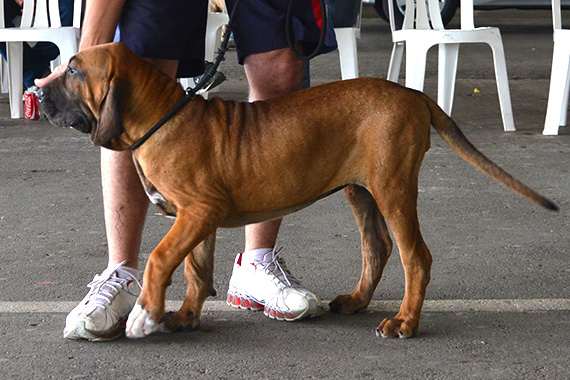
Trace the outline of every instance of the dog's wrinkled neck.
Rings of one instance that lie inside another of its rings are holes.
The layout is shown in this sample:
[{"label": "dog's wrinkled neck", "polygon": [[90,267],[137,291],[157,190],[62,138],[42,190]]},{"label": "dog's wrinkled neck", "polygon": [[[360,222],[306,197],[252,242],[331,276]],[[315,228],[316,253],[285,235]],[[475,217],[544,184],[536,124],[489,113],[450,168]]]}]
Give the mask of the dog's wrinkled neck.
[{"label": "dog's wrinkled neck", "polygon": [[129,148],[137,141],[161,119],[180,99],[184,97],[185,93],[181,86],[171,78],[157,69],[145,60],[136,71],[130,71],[127,73],[128,89],[125,94],[126,98],[122,105],[122,119],[125,126],[125,132],[113,144],[115,148],[121,150]]}]

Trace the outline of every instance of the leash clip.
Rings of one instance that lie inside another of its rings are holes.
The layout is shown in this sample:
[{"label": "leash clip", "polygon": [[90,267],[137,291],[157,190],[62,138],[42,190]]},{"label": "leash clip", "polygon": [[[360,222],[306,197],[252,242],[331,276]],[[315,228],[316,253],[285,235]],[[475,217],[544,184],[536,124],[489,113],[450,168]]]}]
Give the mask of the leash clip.
[{"label": "leash clip", "polygon": [[195,98],[196,94],[196,93],[193,88],[189,87],[188,86],[185,90],[185,93],[186,97],[190,97],[190,99],[191,99]]}]

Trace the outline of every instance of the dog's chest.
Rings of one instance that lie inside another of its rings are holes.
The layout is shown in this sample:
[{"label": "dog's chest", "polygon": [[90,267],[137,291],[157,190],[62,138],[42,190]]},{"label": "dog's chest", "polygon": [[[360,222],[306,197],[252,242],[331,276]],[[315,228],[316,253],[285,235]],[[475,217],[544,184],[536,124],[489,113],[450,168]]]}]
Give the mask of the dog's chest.
[{"label": "dog's chest", "polygon": [[144,173],[138,161],[133,154],[133,160],[138,174],[140,178],[146,193],[150,201],[160,209],[167,217],[171,217],[175,218],[177,214],[176,207],[168,202],[164,197],[157,189],[148,179]]}]

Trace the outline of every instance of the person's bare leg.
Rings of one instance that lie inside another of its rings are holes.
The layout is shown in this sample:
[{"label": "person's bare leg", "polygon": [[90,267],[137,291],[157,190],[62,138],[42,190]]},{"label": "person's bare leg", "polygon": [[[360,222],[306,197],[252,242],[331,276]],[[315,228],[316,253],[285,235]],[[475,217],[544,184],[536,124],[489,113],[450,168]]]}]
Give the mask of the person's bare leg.
[{"label": "person's bare leg", "polygon": [[[102,148],[101,153],[101,164],[105,222],[109,254],[109,266],[114,266],[126,260],[125,266],[137,269],[139,250],[145,218],[149,202],[134,165],[131,151],[116,152]],[[179,61],[167,60],[149,59],[157,68],[174,79]]]},{"label": "person's bare leg", "polygon": [[138,257],[144,222],[149,201],[140,181],[133,163],[131,151],[117,152],[101,148],[101,167],[104,211],[104,215],[108,248],[108,267],[114,266],[124,261],[127,267],[138,269]]},{"label": "person's bare leg", "polygon": [[[102,185],[104,204],[104,214],[109,253],[108,268],[95,278],[89,285],[90,291],[84,298],[67,316],[63,336],[70,339],[84,339],[96,341],[114,339],[122,335],[121,323],[131,311],[141,290],[138,268],[138,257],[144,222],[149,202],[135,168],[130,151],[120,152],[102,149],[101,158]],[[174,78],[178,61],[150,60],[154,65]]]},{"label": "person's bare leg", "polygon": [[250,89],[250,101],[265,100],[290,93],[300,89],[302,78],[302,61],[298,60],[288,48],[267,52],[248,55],[244,60],[244,67]]},{"label": "person's bare leg", "polygon": [[[252,54],[246,57],[244,61],[244,66],[250,89],[250,101],[265,100],[275,97],[288,94],[300,89],[302,77],[302,61],[298,60],[288,48],[256,54]],[[282,219],[278,219],[256,224],[252,224],[245,227],[245,251],[266,248],[274,248]]]},{"label": "person's bare leg", "polygon": [[[290,274],[281,257],[276,257],[275,246],[281,219],[245,226],[245,251],[237,255],[227,295],[227,303],[234,307],[255,310],[264,310],[264,314],[273,319],[293,321],[320,314],[320,301],[314,293],[306,289]],[[250,101],[263,100],[287,94],[300,89],[302,77],[302,62],[296,59],[288,48],[265,53],[250,55],[244,60],[244,66],[250,87]],[[261,182],[258,186],[265,185]]]}]

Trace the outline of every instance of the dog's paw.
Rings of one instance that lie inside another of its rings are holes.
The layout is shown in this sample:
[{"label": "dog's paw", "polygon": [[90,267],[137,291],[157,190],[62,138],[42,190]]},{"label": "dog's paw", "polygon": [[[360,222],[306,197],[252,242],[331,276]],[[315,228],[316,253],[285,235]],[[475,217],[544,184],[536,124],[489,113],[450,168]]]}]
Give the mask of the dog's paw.
[{"label": "dog's paw", "polygon": [[137,303],[129,315],[126,326],[126,336],[129,338],[142,338],[151,334],[159,330],[159,324],[152,320],[150,315],[141,305]]},{"label": "dog's paw", "polygon": [[160,322],[159,328],[159,332],[164,333],[169,333],[174,332],[179,330],[190,331],[194,330],[198,328],[200,324],[200,318],[192,312],[185,313],[181,311],[176,312],[168,312]]},{"label": "dog's paw", "polygon": [[418,327],[418,323],[412,320],[408,321],[398,318],[394,318],[392,319],[386,319],[380,324],[376,330],[376,335],[383,338],[410,338],[417,334]]},{"label": "dog's paw", "polygon": [[343,314],[352,314],[356,312],[363,311],[368,307],[369,302],[366,302],[356,298],[349,294],[347,295],[339,295],[333,300],[329,303],[330,310],[333,312]]}]

